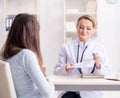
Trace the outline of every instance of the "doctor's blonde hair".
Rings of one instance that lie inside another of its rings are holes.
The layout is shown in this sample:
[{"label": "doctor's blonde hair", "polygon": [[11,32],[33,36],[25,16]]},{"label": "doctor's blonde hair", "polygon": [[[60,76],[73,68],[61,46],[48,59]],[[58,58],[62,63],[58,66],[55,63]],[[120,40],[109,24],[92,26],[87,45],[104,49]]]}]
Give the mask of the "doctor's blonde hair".
[{"label": "doctor's blonde hair", "polygon": [[79,17],[77,21],[77,27],[79,23],[81,21],[79,20],[85,19],[91,21],[94,29],[98,28],[97,27],[97,24],[95,20],[92,16],[88,15],[84,15],[80,17]]}]

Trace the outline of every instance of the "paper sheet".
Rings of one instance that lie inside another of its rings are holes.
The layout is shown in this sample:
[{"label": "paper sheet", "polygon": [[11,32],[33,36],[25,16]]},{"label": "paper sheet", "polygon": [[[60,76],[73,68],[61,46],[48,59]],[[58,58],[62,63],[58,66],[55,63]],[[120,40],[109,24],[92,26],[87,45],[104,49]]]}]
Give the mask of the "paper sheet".
[{"label": "paper sheet", "polygon": [[90,68],[94,66],[94,60],[88,60],[90,61],[86,61],[78,63],[77,63],[73,66],[68,66],[68,68]]},{"label": "paper sheet", "polygon": [[120,75],[108,75],[110,76],[105,76],[105,79],[112,80],[120,81]]}]

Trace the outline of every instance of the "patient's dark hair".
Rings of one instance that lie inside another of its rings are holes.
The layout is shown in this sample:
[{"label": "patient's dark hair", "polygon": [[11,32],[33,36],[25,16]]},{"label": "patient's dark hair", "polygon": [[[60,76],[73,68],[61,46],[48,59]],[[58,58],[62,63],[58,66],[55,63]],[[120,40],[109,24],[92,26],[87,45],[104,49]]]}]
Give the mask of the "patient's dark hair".
[{"label": "patient's dark hair", "polygon": [[15,17],[10,30],[8,34],[7,39],[1,51],[2,51],[2,56],[4,60],[8,59],[15,55],[23,49],[29,49],[35,53],[39,63],[41,65],[43,64],[41,52],[40,47],[40,40],[39,33],[40,27],[38,22],[34,16],[26,13],[23,13],[19,14]]}]

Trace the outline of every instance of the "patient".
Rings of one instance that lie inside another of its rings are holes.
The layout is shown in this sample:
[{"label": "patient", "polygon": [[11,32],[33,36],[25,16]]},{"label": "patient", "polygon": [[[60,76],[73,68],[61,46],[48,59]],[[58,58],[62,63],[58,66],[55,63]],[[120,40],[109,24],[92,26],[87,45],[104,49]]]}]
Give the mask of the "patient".
[{"label": "patient", "polygon": [[45,77],[45,68],[43,68],[43,64],[41,52],[40,48],[39,33],[39,28],[40,30],[39,24],[35,17],[32,15],[27,14],[25,13],[21,13],[16,16],[13,22],[10,30],[6,41],[5,44],[2,49],[2,54],[3,60],[7,61],[10,65],[11,70],[12,74],[13,80],[18,98],[50,98],[52,95],[54,91],[54,87],[52,83]]}]

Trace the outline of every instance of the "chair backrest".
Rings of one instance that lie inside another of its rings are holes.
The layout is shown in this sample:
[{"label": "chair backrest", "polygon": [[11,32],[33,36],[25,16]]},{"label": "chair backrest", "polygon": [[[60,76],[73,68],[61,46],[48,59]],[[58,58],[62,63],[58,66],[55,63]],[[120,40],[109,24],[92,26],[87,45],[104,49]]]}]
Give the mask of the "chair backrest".
[{"label": "chair backrest", "polygon": [[9,63],[8,63],[4,61],[0,60],[0,98],[17,98],[16,95],[16,94],[13,82],[10,68]]}]

